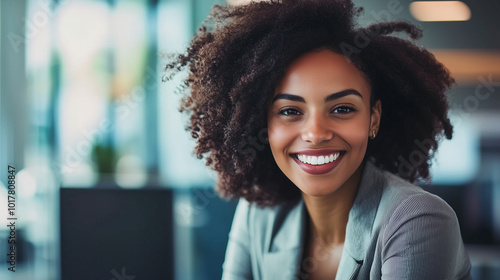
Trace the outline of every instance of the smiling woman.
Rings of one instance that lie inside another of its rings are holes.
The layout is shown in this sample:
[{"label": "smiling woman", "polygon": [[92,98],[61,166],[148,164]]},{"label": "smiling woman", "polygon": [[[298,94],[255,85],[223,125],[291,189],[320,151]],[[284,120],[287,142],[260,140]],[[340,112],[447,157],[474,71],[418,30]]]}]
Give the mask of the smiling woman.
[{"label": "smiling woman", "polygon": [[268,113],[268,123],[269,143],[274,158],[281,171],[305,194],[315,196],[332,194],[343,185],[355,192],[359,180],[360,172],[354,172],[362,168],[361,164],[365,157],[369,136],[378,131],[381,114],[380,100],[372,109],[370,102],[370,88],[363,74],[343,56],[326,49],[314,51],[302,56],[291,64],[277,88]]},{"label": "smiling woman", "polygon": [[[241,6],[215,6],[209,21],[198,32],[187,51],[166,67],[167,71],[176,71],[188,66],[189,76],[185,81],[186,89],[180,108],[191,115],[189,130],[197,142],[195,153],[218,173],[217,189],[224,198],[240,198],[229,237],[222,279],[470,279],[470,262],[463,245],[455,212],[442,200],[411,183],[419,179],[428,179],[430,161],[441,137],[452,138],[445,92],[453,82],[447,70],[426,50],[415,45],[412,41],[391,36],[391,32],[402,31],[417,40],[422,32],[413,25],[403,22],[379,23],[359,29],[353,20],[361,12],[350,1],[284,0],[255,2]],[[369,37],[368,44],[359,44],[359,33]],[[415,149],[419,151],[419,160],[413,158]],[[400,164],[411,158],[412,166]]]}]

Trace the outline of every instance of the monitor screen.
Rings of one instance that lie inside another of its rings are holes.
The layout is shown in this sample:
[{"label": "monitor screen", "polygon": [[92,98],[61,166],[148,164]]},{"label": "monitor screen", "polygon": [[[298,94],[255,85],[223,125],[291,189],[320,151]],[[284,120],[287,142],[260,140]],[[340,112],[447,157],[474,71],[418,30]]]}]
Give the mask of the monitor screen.
[{"label": "monitor screen", "polygon": [[150,279],[173,279],[174,275],[173,248],[173,231],[172,194],[171,190],[161,189],[127,190],[123,189],[103,189],[93,188],[89,189],[61,188],[60,195],[61,273],[61,279]]}]

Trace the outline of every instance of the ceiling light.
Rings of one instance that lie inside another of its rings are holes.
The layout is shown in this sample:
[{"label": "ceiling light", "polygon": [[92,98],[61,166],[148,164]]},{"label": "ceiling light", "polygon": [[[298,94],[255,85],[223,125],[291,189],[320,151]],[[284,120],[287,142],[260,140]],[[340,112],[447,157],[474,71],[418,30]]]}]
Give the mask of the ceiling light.
[{"label": "ceiling light", "polygon": [[465,21],[469,20],[471,16],[471,12],[468,6],[464,3],[460,1],[415,1],[410,4],[410,12],[414,18],[420,21]]}]

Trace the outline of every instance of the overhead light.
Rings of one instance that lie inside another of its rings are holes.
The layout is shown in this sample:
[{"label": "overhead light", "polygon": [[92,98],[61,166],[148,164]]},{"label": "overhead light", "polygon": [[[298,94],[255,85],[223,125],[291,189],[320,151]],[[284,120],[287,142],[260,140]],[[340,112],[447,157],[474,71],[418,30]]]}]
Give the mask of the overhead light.
[{"label": "overhead light", "polygon": [[414,18],[420,21],[465,21],[469,20],[471,16],[471,12],[468,6],[464,2],[458,1],[416,1],[409,4],[410,12]]}]

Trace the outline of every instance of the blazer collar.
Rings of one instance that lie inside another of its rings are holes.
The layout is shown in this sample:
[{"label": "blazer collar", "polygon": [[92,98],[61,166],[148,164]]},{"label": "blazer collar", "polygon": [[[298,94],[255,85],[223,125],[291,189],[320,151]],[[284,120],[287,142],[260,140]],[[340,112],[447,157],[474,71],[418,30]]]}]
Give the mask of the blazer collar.
[{"label": "blazer collar", "polygon": [[296,279],[296,273],[299,271],[305,235],[306,225],[306,209],[303,200],[301,200],[291,209],[285,206],[280,206],[274,222],[270,244],[268,252],[263,255],[262,279]]},{"label": "blazer collar", "polygon": [[381,171],[370,162],[366,161],[359,188],[353,205],[350,211],[346,231],[346,235],[343,253],[337,275],[337,279],[355,279],[363,262],[372,237],[372,233],[373,225],[380,201],[384,183],[384,177]]},{"label": "blazer collar", "polygon": [[[371,162],[366,161],[360,184],[352,207],[349,213],[349,218],[346,230],[346,236],[343,253],[336,279],[355,279],[364,260],[365,254],[371,239],[373,224],[382,192],[383,178],[381,172]],[[302,200],[290,209],[279,208],[270,238],[268,252],[264,254],[262,270],[264,279],[294,279],[300,269],[303,251],[306,226],[306,209]]]}]

